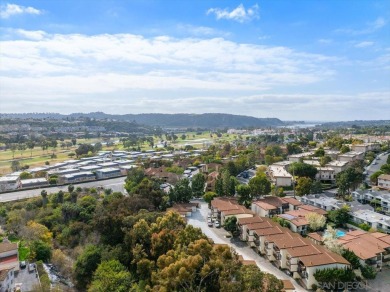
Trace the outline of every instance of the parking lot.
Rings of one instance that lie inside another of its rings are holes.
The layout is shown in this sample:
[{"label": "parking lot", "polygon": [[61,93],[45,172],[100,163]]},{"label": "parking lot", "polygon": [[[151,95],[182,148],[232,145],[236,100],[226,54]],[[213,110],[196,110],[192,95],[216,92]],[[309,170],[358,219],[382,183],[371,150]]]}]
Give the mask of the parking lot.
[{"label": "parking lot", "polygon": [[20,269],[16,277],[15,278],[15,284],[21,283],[21,290],[22,292],[33,291],[35,286],[39,286],[39,282],[37,272],[35,268],[34,271],[30,272],[29,271],[27,267],[23,269]]}]

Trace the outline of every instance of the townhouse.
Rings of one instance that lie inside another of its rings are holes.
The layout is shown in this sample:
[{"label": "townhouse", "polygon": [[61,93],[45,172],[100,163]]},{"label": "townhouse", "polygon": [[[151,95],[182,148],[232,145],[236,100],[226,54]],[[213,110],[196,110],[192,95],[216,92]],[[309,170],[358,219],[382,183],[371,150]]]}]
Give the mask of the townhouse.
[{"label": "townhouse", "polygon": [[[247,238],[250,245],[254,247],[255,251],[263,256],[277,267],[283,270],[297,280],[307,289],[311,289],[313,284],[318,284],[314,277],[315,271],[328,268],[350,268],[350,263],[341,256],[330,251],[321,246],[314,243],[307,239],[303,238],[297,233],[293,233],[288,229],[277,224],[268,218],[260,218],[260,219],[245,219],[239,220],[239,227],[242,232],[247,232],[246,236],[240,238]],[[253,242],[250,241],[253,233]],[[261,219],[265,221],[257,222]]]},{"label": "townhouse", "polygon": [[340,161],[351,162],[358,160],[360,160],[364,159],[364,152],[361,152],[351,151],[343,154],[339,154],[338,156],[338,160]]},{"label": "townhouse", "polygon": [[380,151],[381,148],[379,143],[362,143],[364,144],[359,144],[351,145],[351,150],[355,151],[356,152],[361,152],[365,153],[369,151]]},{"label": "townhouse", "polygon": [[369,225],[372,229],[379,230],[386,233],[390,233],[390,216],[384,215],[373,211],[371,210],[361,209],[359,210],[352,210],[350,213],[352,220],[357,224],[365,224]]},{"label": "townhouse", "polygon": [[212,217],[216,218],[222,226],[227,218],[235,216],[237,219],[244,218],[250,218],[254,216],[253,212],[243,206],[239,205],[236,199],[232,198],[222,197],[217,197],[219,198],[214,198],[211,202],[210,206],[211,212]]},{"label": "townhouse", "polygon": [[311,152],[306,152],[297,154],[289,155],[288,160],[292,162],[300,162],[302,159],[311,157],[314,153],[313,151],[309,151]]},{"label": "townhouse", "polygon": [[378,177],[378,187],[382,189],[389,190],[390,190],[390,175],[388,174],[383,174]]},{"label": "townhouse", "polygon": [[378,232],[370,233],[363,231],[359,230],[355,230],[346,233],[346,235],[339,238],[338,242],[343,245],[344,248],[354,252],[359,259],[361,265],[369,265],[376,269],[381,270],[383,266],[390,266],[390,235]]},{"label": "townhouse", "polygon": [[0,270],[11,269],[14,271],[19,271],[19,265],[18,248],[18,244],[16,243],[11,243],[7,241],[9,240],[4,240],[6,241],[0,243]]},{"label": "townhouse", "polygon": [[347,161],[342,161],[334,160],[325,165],[325,167],[328,167],[333,169],[335,174],[337,174],[347,169],[349,164],[349,162]]},{"label": "townhouse", "polygon": [[291,186],[293,178],[291,174],[286,170],[284,166],[274,165],[270,165],[267,172],[268,176],[269,176],[271,181],[277,186]]},{"label": "townhouse", "polygon": [[388,192],[380,192],[373,190],[357,190],[351,193],[352,197],[359,202],[365,204],[369,203],[373,201],[375,202],[374,207],[381,207],[381,209],[385,212],[389,212],[390,210],[390,193]]},{"label": "townhouse", "polygon": [[270,196],[266,196],[266,197],[260,199],[256,201],[252,202],[251,209],[253,212],[261,217],[272,217],[276,215],[281,214],[290,209],[290,203],[286,201],[282,198]]}]

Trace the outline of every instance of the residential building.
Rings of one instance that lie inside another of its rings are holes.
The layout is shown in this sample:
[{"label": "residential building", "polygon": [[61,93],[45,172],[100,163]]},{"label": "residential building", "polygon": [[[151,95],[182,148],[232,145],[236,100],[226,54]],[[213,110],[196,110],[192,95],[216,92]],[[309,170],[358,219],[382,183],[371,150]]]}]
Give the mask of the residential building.
[{"label": "residential building", "polygon": [[4,177],[0,177],[0,192],[3,192],[15,190],[21,187],[20,177],[18,176],[2,176]]},{"label": "residential building", "polygon": [[303,159],[311,157],[314,153],[312,150],[311,152],[307,152],[296,154],[290,155],[288,156],[288,160],[292,162],[299,162]]},{"label": "residential building", "polygon": [[49,184],[47,178],[33,178],[31,179],[27,179],[21,180],[21,187],[24,188],[39,187],[48,186]]},{"label": "residential building", "polygon": [[371,210],[355,210],[351,212],[350,213],[351,217],[354,222],[358,224],[363,224],[363,223],[368,225],[373,229],[382,231],[386,233],[390,233],[390,216],[385,215],[375,212]]},{"label": "residential building", "polygon": [[293,177],[292,176],[285,168],[286,167],[275,165],[269,165],[268,170],[267,174],[269,175],[271,181],[277,186],[291,186]]},{"label": "residential building", "polygon": [[365,153],[371,151],[379,151],[381,148],[379,143],[362,143],[364,144],[359,144],[351,145],[351,150],[355,151],[356,152],[361,152]]},{"label": "residential building", "polygon": [[342,161],[334,160],[325,165],[325,167],[328,167],[334,169],[334,173],[337,174],[347,169],[349,164],[349,162],[347,161]]},{"label": "residential building", "polygon": [[336,177],[336,173],[334,169],[330,167],[317,167],[317,171],[318,171],[315,178],[319,181],[325,181],[334,182]]},{"label": "residential building", "polygon": [[0,243],[0,270],[8,269],[12,269],[15,271],[19,271],[19,265],[18,248],[18,244],[16,243],[11,243],[5,240],[5,241]]},{"label": "residential building", "polygon": [[95,174],[91,172],[77,172],[79,173],[67,174],[58,177],[58,183],[61,184],[71,184],[79,182],[95,180],[96,178]]},{"label": "residential building", "polygon": [[390,190],[390,175],[388,174],[383,174],[378,177],[378,187],[382,189]]},{"label": "residential building", "polygon": [[359,152],[351,151],[343,154],[339,154],[338,159],[340,161],[352,162],[357,160],[361,160],[364,159],[364,152]]},{"label": "residential building", "polygon": [[343,245],[344,248],[354,252],[359,259],[361,265],[369,265],[377,269],[381,270],[382,266],[390,266],[390,235],[378,232],[370,233],[364,231],[358,230],[346,232],[345,236],[338,238],[338,242]]},{"label": "residential building", "polygon": [[282,199],[282,198],[270,196],[266,196],[266,197],[260,199],[252,202],[251,209],[253,212],[261,217],[272,217],[276,215],[281,214],[290,209],[290,204]]},{"label": "residential building", "polygon": [[15,282],[14,269],[12,268],[8,269],[0,269],[0,292],[9,292],[14,291],[15,286]]},{"label": "residential building", "polygon": [[183,217],[191,217],[193,212],[196,212],[199,205],[198,203],[175,203],[172,207],[167,209],[167,211],[173,211],[178,213]]},{"label": "residential building", "polygon": [[211,201],[211,215],[219,221],[222,226],[225,220],[230,217],[234,216],[238,219],[243,218],[249,218],[254,216],[252,211],[238,204],[237,200],[233,198],[220,197],[216,198]]},{"label": "residential building", "polygon": [[326,211],[330,211],[332,210],[339,209],[344,203],[332,197],[329,197],[325,195],[321,194],[314,194],[312,195],[307,195],[300,198],[301,202],[305,204],[308,204],[315,207],[320,208]]},{"label": "residential building", "polygon": [[369,203],[373,201],[375,202],[374,207],[379,207],[385,212],[390,212],[390,193],[382,191],[380,192],[373,190],[357,190],[351,193],[354,199],[361,203],[365,204]]},{"label": "residential building", "polygon": [[97,179],[104,179],[113,177],[117,177],[122,175],[121,170],[118,168],[108,167],[110,168],[103,168],[95,171],[95,172]]}]

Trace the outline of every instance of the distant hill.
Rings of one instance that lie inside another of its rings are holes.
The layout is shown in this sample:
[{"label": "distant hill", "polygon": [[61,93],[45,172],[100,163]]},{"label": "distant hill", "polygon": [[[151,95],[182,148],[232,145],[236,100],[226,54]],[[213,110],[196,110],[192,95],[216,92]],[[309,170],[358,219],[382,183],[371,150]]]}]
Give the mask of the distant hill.
[{"label": "distant hill", "polygon": [[321,124],[321,127],[333,128],[337,128],[341,127],[345,128],[346,127],[359,127],[378,126],[389,126],[390,124],[390,120],[357,120],[353,121],[349,121],[331,122],[325,122]]},{"label": "distant hill", "polygon": [[92,113],[75,113],[68,115],[64,115],[56,113],[37,113],[15,114],[0,114],[1,118],[35,119],[40,119],[44,118],[53,119],[80,118],[78,117],[100,119],[111,119],[119,121],[134,121],[139,124],[153,126],[183,128],[218,128],[233,127],[237,128],[244,127],[270,127],[281,126],[285,125],[282,121],[276,118],[257,118],[248,116],[216,113],[194,114],[156,114],[152,113],[144,114],[134,114],[116,115],[106,114],[102,112],[96,112]]}]

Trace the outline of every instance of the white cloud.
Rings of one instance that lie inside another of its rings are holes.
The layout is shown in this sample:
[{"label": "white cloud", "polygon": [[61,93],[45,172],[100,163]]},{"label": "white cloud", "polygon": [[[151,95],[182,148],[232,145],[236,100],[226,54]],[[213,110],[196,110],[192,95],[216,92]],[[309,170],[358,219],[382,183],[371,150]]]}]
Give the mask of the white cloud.
[{"label": "white cloud", "polygon": [[355,47],[360,48],[364,48],[369,47],[374,45],[374,42],[368,41],[362,41],[364,42],[360,42],[356,44],[355,43]]},{"label": "white cloud", "polygon": [[29,14],[38,15],[42,14],[42,11],[32,7],[27,7],[15,4],[11,4],[7,3],[8,4],[2,5],[0,7],[0,18],[5,19],[6,19],[12,16],[23,14]]},{"label": "white cloud", "polygon": [[[42,31],[8,30],[7,40],[0,41],[0,58],[1,112],[42,111],[70,112],[103,110],[111,113],[148,112],[225,112],[258,116],[276,116],[286,119],[294,119],[298,114],[304,118],[317,117],[325,120],[332,112],[332,118],[337,119],[359,112],[355,107],[371,108],[371,98],[381,111],[390,108],[386,93],[361,95],[291,94],[311,87],[316,92],[322,91],[326,82],[337,76],[333,66],[340,63],[341,59],[329,56],[298,51],[287,47],[244,44],[220,38],[173,38],[169,36],[150,37],[128,34],[104,34],[94,35],[72,34],[52,34]],[[380,62],[388,65],[388,58],[383,57]],[[290,94],[277,94],[280,90]],[[374,110],[377,117],[382,116]]]},{"label": "white cloud", "polygon": [[318,42],[322,44],[329,44],[333,43],[333,40],[331,39],[319,39]]},{"label": "white cloud", "polygon": [[351,35],[361,35],[374,33],[384,27],[387,23],[387,21],[382,17],[378,17],[375,21],[371,22],[368,22],[365,27],[361,29],[357,29],[343,28],[335,30],[336,33],[341,33]]},{"label": "white cloud", "polygon": [[246,10],[244,6],[245,5],[241,4],[234,9],[230,11],[228,8],[223,9],[219,8],[212,8],[208,9],[206,13],[207,15],[212,14],[216,15],[215,16],[217,20],[222,19],[233,20],[241,23],[250,21],[255,19],[259,19],[259,8],[258,4],[256,4],[251,7],[247,9]]}]

